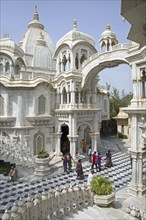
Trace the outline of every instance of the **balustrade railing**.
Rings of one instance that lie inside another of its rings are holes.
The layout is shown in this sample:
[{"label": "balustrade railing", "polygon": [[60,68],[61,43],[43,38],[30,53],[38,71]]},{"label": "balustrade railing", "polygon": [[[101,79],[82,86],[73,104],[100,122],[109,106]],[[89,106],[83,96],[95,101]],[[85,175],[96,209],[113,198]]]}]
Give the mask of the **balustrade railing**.
[{"label": "balustrade railing", "polygon": [[34,220],[42,220],[58,218],[65,216],[67,213],[76,211],[89,206],[93,206],[93,195],[91,192],[90,186],[81,184],[83,185],[68,186],[67,188],[67,186],[63,188],[59,187],[57,187],[53,190],[47,191],[49,192],[43,191],[41,194],[37,193],[33,198],[28,195],[28,197],[24,200],[20,198],[19,200],[14,202],[13,206],[11,207],[9,211],[5,209],[5,213],[2,216],[2,220]]},{"label": "balustrade railing", "polygon": [[1,71],[0,76],[5,76],[11,79],[12,80],[32,80],[37,77],[42,77],[46,78],[51,82],[53,81],[54,77],[54,75],[50,75],[42,73],[34,73],[32,72],[28,73],[24,72],[20,72],[20,74],[14,74],[6,72],[2,72]]}]

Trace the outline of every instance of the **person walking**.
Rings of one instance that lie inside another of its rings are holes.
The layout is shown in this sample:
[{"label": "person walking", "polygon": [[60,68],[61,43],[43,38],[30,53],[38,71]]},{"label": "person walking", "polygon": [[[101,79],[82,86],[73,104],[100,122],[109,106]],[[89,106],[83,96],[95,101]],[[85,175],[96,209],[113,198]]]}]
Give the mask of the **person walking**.
[{"label": "person walking", "polygon": [[88,150],[88,159],[91,164],[92,161],[92,152],[91,145]]},{"label": "person walking", "polygon": [[111,156],[112,158],[110,150],[110,148],[106,154],[106,161],[105,166],[107,167],[111,167],[113,165],[112,162]]},{"label": "person walking", "polygon": [[100,152],[98,152],[97,158],[97,162],[99,173],[101,170],[101,162],[102,158]]},{"label": "person walking", "polygon": [[89,172],[87,180],[87,185],[90,185],[93,178],[94,170],[92,168]]},{"label": "person walking", "polygon": [[73,158],[70,153],[67,155],[67,159],[68,169],[70,172],[72,169],[72,160],[75,164],[75,162]]},{"label": "person walking", "polygon": [[67,163],[68,163],[67,159],[67,155],[65,155],[67,154],[63,155],[62,160],[63,160],[63,164],[64,172],[67,173]]},{"label": "person walking", "polygon": [[84,139],[83,138],[81,144],[82,142],[82,149],[83,153],[86,153],[87,147],[87,141]]},{"label": "person walking", "polygon": [[96,168],[96,173],[97,171],[97,156],[96,151],[95,151],[92,156],[92,166],[91,167],[94,171],[94,164]]},{"label": "person walking", "polygon": [[77,178],[79,180],[85,179],[84,178],[83,169],[82,165],[81,161],[82,163],[81,159],[79,159],[76,166]]}]

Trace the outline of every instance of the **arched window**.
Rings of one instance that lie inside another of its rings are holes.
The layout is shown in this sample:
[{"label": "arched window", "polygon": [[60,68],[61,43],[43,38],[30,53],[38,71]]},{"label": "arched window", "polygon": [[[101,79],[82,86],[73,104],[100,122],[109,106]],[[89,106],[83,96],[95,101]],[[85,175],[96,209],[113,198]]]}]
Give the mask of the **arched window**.
[{"label": "arched window", "polygon": [[42,95],[38,97],[38,115],[42,115],[45,114],[46,105],[46,101],[44,96]]},{"label": "arched window", "polygon": [[4,116],[4,100],[3,96],[0,95],[0,116]]},{"label": "arched window", "polygon": [[142,97],[145,98],[146,98],[146,71],[144,70],[142,70],[142,75],[141,79],[142,85]]},{"label": "arched window", "polygon": [[82,64],[87,58],[85,54],[86,53],[83,53],[80,59],[80,63]]},{"label": "arched window", "polygon": [[3,65],[4,64],[0,63],[0,73],[4,72],[3,71]]},{"label": "arched window", "polygon": [[67,62],[66,55],[63,55],[62,61],[63,65],[63,71],[67,70],[66,69],[66,64]]},{"label": "arched window", "polygon": [[45,135],[39,131],[34,135],[34,154],[37,154],[39,151],[44,150],[45,142]]},{"label": "arched window", "polygon": [[76,53],[75,62],[75,66],[77,70],[79,68],[79,64],[78,53]]},{"label": "arched window", "polygon": [[5,65],[5,71],[8,72],[9,72],[10,68],[10,65],[8,61],[7,61]]},{"label": "arched window", "polygon": [[19,65],[16,65],[15,68],[15,74],[19,74],[20,73],[20,69]]},{"label": "arched window", "polygon": [[104,52],[106,51],[106,45],[104,41],[101,46],[101,51]]},{"label": "arched window", "polygon": [[63,89],[63,104],[66,104],[67,102],[67,93],[65,87]]},{"label": "arched window", "polygon": [[110,44],[108,40],[107,45],[107,51],[111,50],[110,49]]}]

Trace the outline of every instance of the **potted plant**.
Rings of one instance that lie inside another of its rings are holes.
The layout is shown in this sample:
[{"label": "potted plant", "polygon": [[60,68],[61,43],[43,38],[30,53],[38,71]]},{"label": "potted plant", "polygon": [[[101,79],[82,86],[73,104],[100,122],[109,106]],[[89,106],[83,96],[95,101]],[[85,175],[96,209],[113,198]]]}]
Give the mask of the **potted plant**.
[{"label": "potted plant", "polygon": [[45,159],[43,158],[48,158],[49,157],[49,153],[47,151],[43,150],[42,150],[38,152],[37,157],[38,158]]},{"label": "potted plant", "polygon": [[38,176],[44,176],[49,174],[50,173],[50,169],[49,164],[50,160],[49,153],[47,151],[43,150],[39,151],[35,158],[35,162],[36,166],[35,165],[35,170],[34,174]]},{"label": "potted plant", "polygon": [[101,176],[94,176],[91,182],[91,191],[93,192],[94,198],[94,202],[96,205],[106,207],[110,205],[115,199],[115,193],[113,192],[112,181],[109,179],[105,177]]}]

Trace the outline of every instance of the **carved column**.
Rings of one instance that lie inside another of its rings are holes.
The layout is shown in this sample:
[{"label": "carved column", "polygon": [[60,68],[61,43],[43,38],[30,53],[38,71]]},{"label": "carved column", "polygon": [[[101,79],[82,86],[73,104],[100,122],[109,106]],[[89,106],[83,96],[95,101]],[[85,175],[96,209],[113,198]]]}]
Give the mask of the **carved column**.
[{"label": "carved column", "polygon": [[23,125],[23,110],[24,112],[23,105],[23,99],[22,94],[21,92],[18,96],[18,100],[17,111],[18,111],[17,118],[17,125],[21,125],[19,126]]},{"label": "carved column", "polygon": [[61,154],[60,145],[60,140],[62,133],[63,132],[57,132],[59,133],[54,133],[55,141],[55,151],[57,155],[60,155]]},{"label": "carved column", "polygon": [[74,159],[76,156],[76,144],[78,136],[79,135],[74,135],[76,136],[68,136],[70,143],[70,153]]}]

